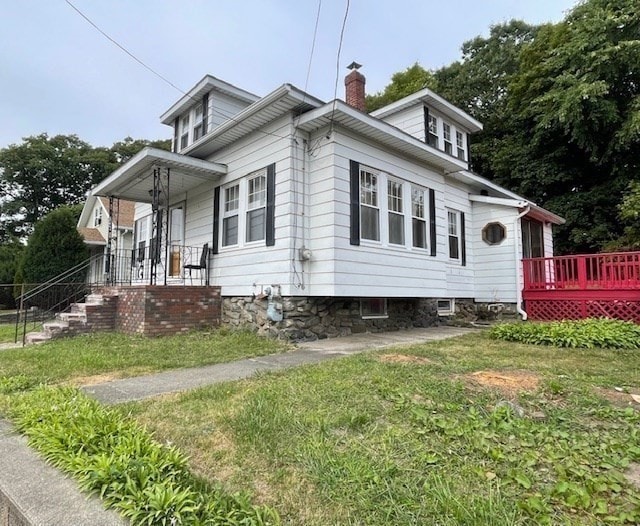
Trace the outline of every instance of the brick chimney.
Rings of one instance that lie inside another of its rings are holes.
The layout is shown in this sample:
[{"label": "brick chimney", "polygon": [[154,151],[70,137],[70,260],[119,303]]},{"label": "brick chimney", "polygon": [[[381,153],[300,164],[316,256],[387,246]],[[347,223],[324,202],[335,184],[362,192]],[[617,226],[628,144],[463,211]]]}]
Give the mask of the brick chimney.
[{"label": "brick chimney", "polygon": [[345,78],[346,103],[351,106],[361,111],[365,112],[365,77],[357,70],[362,66],[354,61],[347,68],[351,70],[351,71]]}]

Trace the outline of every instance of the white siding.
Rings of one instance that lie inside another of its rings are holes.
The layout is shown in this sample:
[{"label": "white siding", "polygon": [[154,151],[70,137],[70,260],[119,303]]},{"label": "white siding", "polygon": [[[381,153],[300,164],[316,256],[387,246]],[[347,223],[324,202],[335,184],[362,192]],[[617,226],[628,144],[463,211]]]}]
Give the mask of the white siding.
[{"label": "white siding", "polygon": [[224,122],[228,121],[231,118],[247,107],[249,103],[243,102],[214,90],[209,95],[209,120],[208,131],[210,131]]},{"label": "white siding", "polygon": [[[469,192],[467,188],[447,179],[444,190],[444,209],[439,210],[437,217],[437,223],[441,226],[440,231],[443,238],[442,254],[446,262],[446,297],[455,298],[473,298],[475,293],[474,286],[474,247],[471,241],[473,231],[472,224],[471,203],[468,196]],[[447,214],[448,210],[462,212],[465,216],[465,231],[466,265],[462,265],[462,253],[457,261],[449,258],[448,231],[448,219]]]},{"label": "white siding", "polygon": [[[475,258],[475,290],[476,300],[481,302],[498,303],[502,302],[511,303],[516,302],[516,274],[519,270],[521,252],[519,239],[521,235],[519,223],[515,223],[518,213],[516,208],[499,206],[476,202],[473,205],[473,217],[472,230],[466,238],[473,243]],[[487,224],[493,222],[501,223],[506,228],[506,237],[500,244],[492,245],[487,244],[482,238],[482,230]],[[520,251],[516,259],[516,250]]]},{"label": "white siding", "polygon": [[424,108],[422,104],[417,104],[393,114],[383,119],[386,122],[413,136],[421,141],[425,141]]}]

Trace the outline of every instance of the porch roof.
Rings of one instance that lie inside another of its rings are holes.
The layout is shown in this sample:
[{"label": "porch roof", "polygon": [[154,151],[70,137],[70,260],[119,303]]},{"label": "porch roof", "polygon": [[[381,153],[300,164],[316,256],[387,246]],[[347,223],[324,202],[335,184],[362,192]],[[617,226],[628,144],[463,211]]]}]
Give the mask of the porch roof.
[{"label": "porch roof", "polygon": [[171,193],[183,193],[196,187],[205,182],[214,180],[227,173],[227,167],[223,164],[207,161],[147,146],[90,191],[93,196],[112,196],[143,203],[151,203],[150,191],[153,187],[153,168],[170,168],[170,183]]}]

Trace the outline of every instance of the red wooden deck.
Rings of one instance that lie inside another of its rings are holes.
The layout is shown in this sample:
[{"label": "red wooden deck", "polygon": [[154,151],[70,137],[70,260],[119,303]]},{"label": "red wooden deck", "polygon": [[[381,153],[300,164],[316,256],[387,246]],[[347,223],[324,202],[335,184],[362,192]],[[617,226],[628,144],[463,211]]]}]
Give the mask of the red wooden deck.
[{"label": "red wooden deck", "polygon": [[523,259],[524,280],[523,297],[525,304],[525,310],[531,319],[547,321],[565,319],[579,319],[589,317],[606,317],[634,321],[640,324],[640,252],[625,252],[588,255],[563,256],[547,258]]}]

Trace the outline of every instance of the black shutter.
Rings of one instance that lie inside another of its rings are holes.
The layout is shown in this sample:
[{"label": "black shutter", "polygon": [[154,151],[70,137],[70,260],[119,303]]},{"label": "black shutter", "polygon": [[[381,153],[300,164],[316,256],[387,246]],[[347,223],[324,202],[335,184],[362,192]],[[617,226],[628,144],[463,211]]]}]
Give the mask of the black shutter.
[{"label": "black shutter", "polygon": [[214,189],[214,196],[213,219],[213,233],[212,254],[219,254],[219,235],[220,227],[219,229],[220,217],[220,198],[221,190],[220,185]]},{"label": "black shutter", "polygon": [[179,118],[176,118],[174,122],[174,133],[173,150],[174,152],[178,152],[179,137]]},{"label": "black shutter", "polygon": [[351,160],[350,163],[350,245],[360,245],[360,191],[359,184],[360,173],[359,162]]},{"label": "black shutter", "polygon": [[430,256],[436,256],[436,248],[437,244],[436,233],[436,219],[435,196],[435,192],[433,189],[429,189],[429,213],[430,235]]},{"label": "black shutter", "polygon": [[425,135],[424,142],[429,145],[429,110],[427,106],[423,106],[424,112],[424,125]]},{"label": "black shutter", "polygon": [[473,169],[471,159],[471,134],[467,132],[466,137],[466,145],[467,151],[466,153],[467,157],[468,169],[469,171],[473,171]]},{"label": "black shutter", "polygon": [[203,137],[207,133],[208,129],[207,127],[208,123],[208,109],[209,95],[208,93],[204,95],[202,103],[203,112],[202,125],[202,133]]},{"label": "black shutter", "polygon": [[267,165],[267,191],[266,214],[266,246],[275,246],[275,164]]},{"label": "black shutter", "polygon": [[466,266],[466,246],[465,223],[465,215],[462,211],[460,215],[461,227],[461,262],[462,266]]}]

